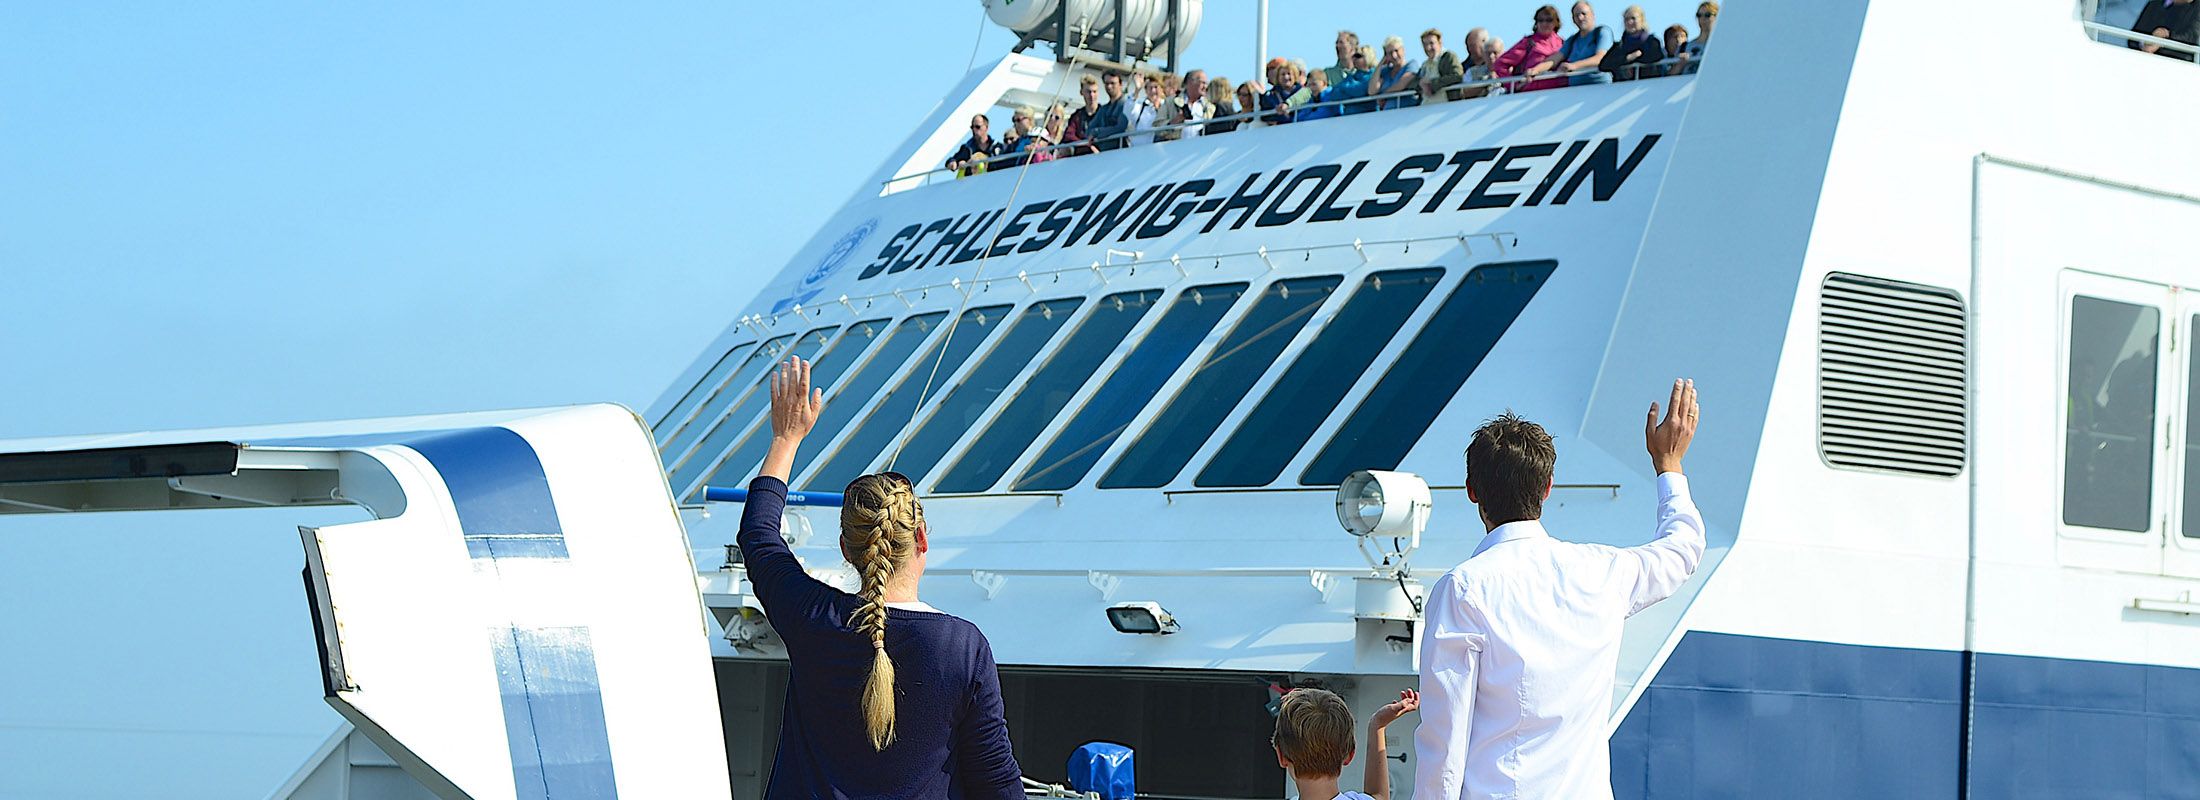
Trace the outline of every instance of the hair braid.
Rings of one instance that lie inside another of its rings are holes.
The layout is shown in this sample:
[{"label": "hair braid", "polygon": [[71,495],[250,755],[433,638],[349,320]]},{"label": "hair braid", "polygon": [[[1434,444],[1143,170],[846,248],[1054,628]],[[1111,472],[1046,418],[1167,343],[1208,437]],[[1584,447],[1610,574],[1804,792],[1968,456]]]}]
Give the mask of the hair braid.
[{"label": "hair braid", "polygon": [[842,510],[842,550],[859,572],[861,605],[850,618],[850,626],[869,639],[874,649],[872,672],[864,687],[861,702],[869,737],[875,748],[883,751],[895,739],[894,666],[885,648],[887,613],[884,597],[887,581],[914,552],[915,532],[922,523],[922,511],[910,486],[878,475],[867,475],[850,482]]}]

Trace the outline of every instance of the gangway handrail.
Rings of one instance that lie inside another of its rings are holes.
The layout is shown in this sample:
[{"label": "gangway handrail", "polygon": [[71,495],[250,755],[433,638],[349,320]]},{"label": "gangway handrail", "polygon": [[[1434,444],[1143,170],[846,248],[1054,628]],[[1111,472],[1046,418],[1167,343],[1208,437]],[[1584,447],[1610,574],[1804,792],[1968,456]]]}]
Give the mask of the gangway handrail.
[{"label": "gangway handrail", "polygon": [[[987,164],[990,172],[994,163],[1019,162],[1013,168],[1034,166],[1029,160],[1035,154],[1080,148],[1134,136],[1149,135],[1226,122],[1262,121],[1277,114],[1275,109],[1264,109],[1205,119],[1126,131],[1121,133],[1054,144],[1032,150],[971,159],[975,163]],[[1565,81],[1571,78],[1603,72],[1599,67],[1578,70],[1545,72],[1540,74],[1511,76],[1459,83],[1444,88],[1448,102],[1479,98],[1486,95],[1464,98],[1456,97],[1461,91],[1483,88],[1498,90],[1489,94],[1514,93],[1517,86],[1540,81]],[[1289,110],[1294,115],[1312,109],[1364,104],[1379,105],[1382,101],[1421,96],[1419,89],[1310,103]],[[882,191],[891,193],[897,185],[910,181],[922,181],[919,186],[931,184],[932,179],[944,174],[955,174],[961,170],[944,166],[882,180]],[[1669,67],[1680,63],[1676,57],[1652,63],[1628,65],[1637,80],[1666,76],[1641,76],[1641,69],[1648,67]],[[1372,108],[1355,114],[1389,109]]]},{"label": "gangway handrail", "polygon": [[[786,492],[786,506],[807,506],[840,507],[844,504],[844,495],[840,493],[792,490]],[[744,488],[705,486],[703,499],[707,502],[718,502],[745,503],[750,492]]]},{"label": "gangway handrail", "polygon": [[[2200,46],[2158,37],[2119,27],[2085,19],[2081,24],[2090,33],[2117,37],[2128,41],[2154,45],[2180,53],[2200,57]],[[2093,40],[2103,43],[2098,35]]]}]

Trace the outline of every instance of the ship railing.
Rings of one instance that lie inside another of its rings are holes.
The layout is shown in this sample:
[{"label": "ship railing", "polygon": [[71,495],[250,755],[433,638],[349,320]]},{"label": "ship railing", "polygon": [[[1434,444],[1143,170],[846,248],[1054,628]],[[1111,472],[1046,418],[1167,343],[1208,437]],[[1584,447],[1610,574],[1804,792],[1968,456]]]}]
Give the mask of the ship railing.
[{"label": "ship railing", "polygon": [[[1200,120],[1133,130],[1104,137],[1090,138],[971,160],[986,166],[987,170],[1033,166],[1031,158],[1039,154],[1055,154],[1096,147],[1100,144],[1221,123],[1264,122],[1277,113],[1273,110],[1257,110]],[[1460,83],[1446,88],[1447,99],[1452,101],[1519,92],[1524,85],[1539,82],[1553,83],[1550,89],[1564,88],[1563,83],[1571,78],[1595,74],[1600,70],[1591,68],[1566,72],[1554,71],[1531,76],[1512,76]],[[1418,89],[1305,104],[1289,111],[1295,116],[1315,109],[1335,108],[1344,114],[1375,112],[1384,101],[1420,97]],[[932,184],[943,178],[952,179],[964,170],[942,167],[885,180],[881,184],[885,194]],[[1667,69],[1680,62],[1676,59],[1668,59],[1653,64],[1631,65],[1631,77],[1642,78],[1641,70],[1652,67]],[[1100,152],[1131,146],[1127,143]]]},{"label": "ship railing", "polygon": [[2105,44],[2116,44],[2109,40],[2155,45],[2164,50],[2184,54],[2190,57],[2200,57],[2200,46],[2154,36],[2114,26],[2092,21],[2082,21],[2084,28],[2095,41]]}]

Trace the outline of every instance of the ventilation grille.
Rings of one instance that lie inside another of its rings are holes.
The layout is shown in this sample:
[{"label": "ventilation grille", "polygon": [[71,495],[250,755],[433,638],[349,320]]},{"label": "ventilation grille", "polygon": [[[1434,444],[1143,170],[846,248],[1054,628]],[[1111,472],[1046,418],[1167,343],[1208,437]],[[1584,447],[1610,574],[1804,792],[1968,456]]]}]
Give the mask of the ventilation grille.
[{"label": "ventilation grille", "polygon": [[1832,272],[1822,286],[1819,350],[1819,448],[1824,461],[1836,467],[1943,476],[1957,475],[1965,467],[1967,427],[1967,316],[1960,296],[1951,290]]}]

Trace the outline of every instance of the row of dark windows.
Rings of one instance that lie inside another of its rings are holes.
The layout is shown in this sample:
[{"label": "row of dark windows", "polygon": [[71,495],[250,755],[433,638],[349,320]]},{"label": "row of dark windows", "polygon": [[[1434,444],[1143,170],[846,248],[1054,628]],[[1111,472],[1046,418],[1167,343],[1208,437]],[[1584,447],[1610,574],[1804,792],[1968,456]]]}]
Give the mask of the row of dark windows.
[{"label": "row of dark windows", "polygon": [[[1411,333],[1410,341],[1297,477],[1301,485],[1333,485],[1356,468],[1395,468],[1556,268],[1553,261],[1477,266],[1439,298],[1446,271],[1436,267],[1376,271],[1347,286],[1343,275],[1195,285],[1170,295],[1156,288],[1100,296],[969,308],[950,324],[948,311],[831,325],[731,348],[654,428],[675,491],[692,493],[698,485],[742,485],[752,476],[769,441],[765,384],[770,365],[794,355],[813,361],[812,383],[827,388],[828,408],[797,454],[795,473],[802,485],[829,491],[884,463],[938,493],[985,493],[1009,479],[1008,492],[1061,491],[1086,481],[1121,437],[1135,437],[1097,477],[1100,488],[1152,488],[1174,483],[1242,401],[1259,399],[1192,479],[1200,487],[1254,487],[1274,484],[1393,339]],[[1294,340],[1345,290],[1350,293],[1265,391],[1255,391]],[[1193,362],[1201,347],[1240,306],[1246,307],[1213,347]],[[1404,330],[1417,309],[1439,302],[1417,333]],[[1162,404],[1142,430],[1131,427],[1157,399]],[[1187,365],[1193,370],[1166,399],[1161,393]],[[1038,454],[1011,480],[1008,473],[1035,447]],[[1066,410],[1070,415],[1051,439],[1039,440]]]}]

